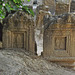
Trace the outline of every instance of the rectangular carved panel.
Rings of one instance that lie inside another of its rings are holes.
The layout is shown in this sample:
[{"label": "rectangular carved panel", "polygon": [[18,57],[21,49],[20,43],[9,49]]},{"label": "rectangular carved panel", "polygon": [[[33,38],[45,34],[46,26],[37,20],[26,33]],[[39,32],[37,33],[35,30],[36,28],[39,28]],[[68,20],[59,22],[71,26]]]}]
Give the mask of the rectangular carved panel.
[{"label": "rectangular carved panel", "polygon": [[13,48],[24,48],[24,33],[14,33],[13,36]]},{"label": "rectangular carved panel", "polygon": [[26,51],[27,50],[27,46],[28,42],[27,40],[28,36],[27,38],[27,32],[25,32],[25,37],[24,35],[25,41],[24,40],[25,46]]},{"label": "rectangular carved panel", "polygon": [[55,50],[66,50],[66,37],[55,37],[55,43],[54,41],[55,47],[54,46]]}]

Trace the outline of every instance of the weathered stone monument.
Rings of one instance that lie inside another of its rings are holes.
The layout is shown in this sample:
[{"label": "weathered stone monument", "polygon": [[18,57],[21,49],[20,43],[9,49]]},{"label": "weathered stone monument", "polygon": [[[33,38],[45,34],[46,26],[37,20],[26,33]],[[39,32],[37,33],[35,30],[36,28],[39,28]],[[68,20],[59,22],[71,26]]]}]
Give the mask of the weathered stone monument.
[{"label": "weathered stone monument", "polygon": [[[45,27],[44,34],[44,46],[43,50],[44,48],[43,55],[43,56],[51,61],[58,62],[59,62],[64,66],[75,67],[75,63],[74,65],[75,59],[75,14],[65,14],[63,15],[57,16],[46,18],[45,16],[44,23]],[[66,61],[66,64],[65,65],[61,63],[65,63]]]},{"label": "weathered stone monument", "polygon": [[3,35],[3,40],[2,38],[3,42],[2,40],[3,44],[3,48],[21,48],[26,50],[30,50],[29,51],[34,53],[35,47],[34,31],[34,23],[32,17],[24,12],[20,11],[18,12],[14,13],[16,14],[10,15],[6,18],[4,20]]}]

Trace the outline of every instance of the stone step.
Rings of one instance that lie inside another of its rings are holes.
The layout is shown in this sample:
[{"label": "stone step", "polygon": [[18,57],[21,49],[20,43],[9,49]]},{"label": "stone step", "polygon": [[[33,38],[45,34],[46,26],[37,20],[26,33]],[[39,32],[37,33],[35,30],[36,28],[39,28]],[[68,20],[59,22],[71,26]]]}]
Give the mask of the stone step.
[{"label": "stone step", "polygon": [[61,58],[56,57],[54,58],[47,59],[50,61],[57,64],[62,66],[63,67],[69,68],[75,70],[75,57],[62,57],[64,58],[60,57]]},{"label": "stone step", "polygon": [[70,61],[66,62],[62,62],[61,61],[57,62],[53,62],[55,63],[62,66],[63,67],[74,69],[75,67],[75,62],[68,62]]}]

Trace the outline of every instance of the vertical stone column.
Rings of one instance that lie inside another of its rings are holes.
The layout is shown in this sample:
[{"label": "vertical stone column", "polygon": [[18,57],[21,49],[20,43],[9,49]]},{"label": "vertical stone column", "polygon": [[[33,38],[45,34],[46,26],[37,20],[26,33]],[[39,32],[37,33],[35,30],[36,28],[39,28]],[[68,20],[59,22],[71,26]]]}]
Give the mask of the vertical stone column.
[{"label": "vertical stone column", "polygon": [[33,53],[34,55],[35,51],[35,47],[34,34],[34,29],[32,28],[30,28],[30,32],[29,39],[29,51]]},{"label": "vertical stone column", "polygon": [[3,39],[2,37],[3,41],[3,48],[11,48],[11,32],[8,30],[4,30],[3,28]]}]

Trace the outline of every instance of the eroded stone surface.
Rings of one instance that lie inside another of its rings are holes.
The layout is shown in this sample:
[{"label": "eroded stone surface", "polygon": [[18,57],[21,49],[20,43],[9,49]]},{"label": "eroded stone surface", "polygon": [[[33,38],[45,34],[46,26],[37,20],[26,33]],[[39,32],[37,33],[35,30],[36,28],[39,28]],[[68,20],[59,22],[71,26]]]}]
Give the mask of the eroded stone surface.
[{"label": "eroded stone surface", "polygon": [[6,18],[4,20],[3,35],[3,48],[22,48],[26,50],[31,50],[29,51],[34,52],[35,46],[34,31],[34,25],[33,18],[29,15],[24,12],[20,11],[18,12],[14,13],[16,14],[10,15]]},{"label": "eroded stone surface", "polygon": [[48,11],[50,11],[53,15],[55,12],[55,7],[56,3],[55,5],[55,0],[44,0],[43,3],[45,9],[44,10],[48,9]]},{"label": "eroded stone surface", "polygon": [[44,26],[45,24],[43,39],[44,40],[43,44],[44,42],[43,47],[44,47],[43,50],[44,48],[43,54],[44,58],[45,58],[53,62],[55,62],[62,65],[63,66],[68,67],[74,69],[75,69],[75,64],[74,66],[75,60],[75,14],[71,13],[72,14],[66,14],[58,16],[48,17],[47,19],[47,16],[44,20]]},{"label": "eroded stone surface", "polygon": [[58,15],[65,13],[68,13],[69,11],[69,4],[62,3],[56,2],[56,7],[55,14]]},{"label": "eroded stone surface", "polygon": [[44,21],[45,28],[44,33],[44,56],[51,57],[49,56],[54,56],[57,57],[55,56],[60,57],[71,57],[75,56],[75,51],[74,53],[75,45],[74,47],[75,41],[75,17],[74,19],[75,15],[73,14],[67,14],[59,16],[58,16],[46,18]]}]

